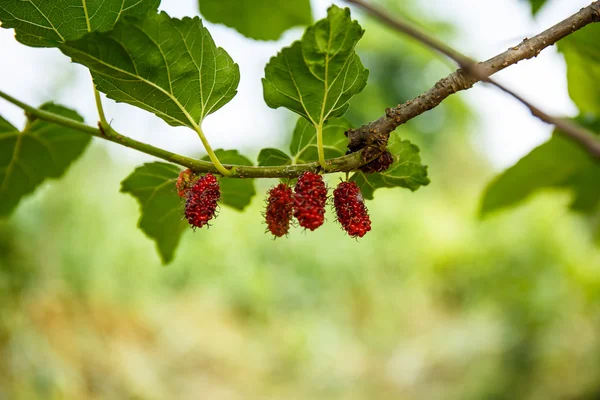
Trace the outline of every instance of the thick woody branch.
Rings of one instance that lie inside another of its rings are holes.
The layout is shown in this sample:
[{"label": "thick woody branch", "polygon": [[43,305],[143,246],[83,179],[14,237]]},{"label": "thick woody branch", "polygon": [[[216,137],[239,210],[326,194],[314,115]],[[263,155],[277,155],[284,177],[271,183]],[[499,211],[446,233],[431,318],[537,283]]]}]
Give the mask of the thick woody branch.
[{"label": "thick woody branch", "polygon": [[527,106],[534,116],[559,128],[560,132],[576,141],[595,157],[600,159],[600,143],[593,134],[582,127],[567,120],[551,116],[547,114],[507,88],[489,79],[491,75],[522,60],[537,56],[542,50],[590,23],[600,21],[600,2],[596,1],[581,10],[577,13],[530,39],[525,39],[518,45],[482,63],[477,63],[457,51],[422,32],[401,20],[394,18],[388,13],[362,0],[346,0],[347,2],[361,7],[380,20],[394,29],[404,33],[454,60],[462,68],[438,82],[427,92],[394,108],[386,109],[386,115],[357,129],[347,131],[350,149],[355,150],[368,146],[369,137],[374,133],[388,134],[400,125],[440,104],[445,98],[459,91],[471,88],[476,82],[481,81],[493,84]]}]

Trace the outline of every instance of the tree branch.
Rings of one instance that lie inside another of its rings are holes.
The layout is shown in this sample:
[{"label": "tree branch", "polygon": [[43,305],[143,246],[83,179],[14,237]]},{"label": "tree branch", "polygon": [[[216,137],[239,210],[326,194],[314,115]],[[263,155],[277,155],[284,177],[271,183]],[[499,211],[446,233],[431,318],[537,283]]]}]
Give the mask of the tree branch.
[{"label": "tree branch", "polygon": [[[531,39],[525,39],[518,45],[484,62],[478,64],[440,42],[423,34],[417,30],[378,11],[376,15],[389,24],[399,24],[398,30],[406,33],[458,62],[463,68],[438,81],[433,88],[417,97],[393,108],[386,109],[386,115],[359,128],[346,131],[349,141],[348,146],[353,153],[342,157],[326,160],[327,170],[323,172],[318,162],[285,166],[260,167],[225,165],[232,173],[229,177],[236,178],[294,178],[306,171],[332,173],[356,170],[379,156],[384,150],[389,134],[400,125],[437,106],[449,96],[459,91],[471,88],[476,82],[489,80],[489,76],[520,61],[534,57],[547,47],[590,23],[600,21],[600,5],[598,1]],[[106,132],[101,128],[96,128],[28,105],[0,91],[0,97],[23,109],[30,118],[36,118],[68,127],[139,151],[176,164],[189,168],[198,173],[204,172],[219,173],[212,163],[194,159],[170,152],[130,138],[113,131]],[[499,84],[493,83],[528,106],[534,115],[555,125],[565,134],[571,136],[600,158],[600,150],[598,141],[583,130],[584,135],[580,135],[582,128],[566,120],[549,116]],[[372,8],[361,0],[345,0],[351,3]]]},{"label": "tree branch", "polygon": [[[120,134],[113,130],[105,132],[101,125],[97,128],[50,112],[39,109],[24,103],[5,93],[0,90],[0,97],[24,110],[28,118],[43,120],[61,125],[106,140],[125,146],[170,162],[189,168],[197,173],[208,172],[219,174],[217,168],[210,162],[190,158],[141,142]],[[227,177],[236,178],[296,178],[306,171],[319,172],[321,168],[318,162],[283,166],[267,166],[255,167],[249,166],[223,165],[233,173]],[[326,173],[341,172],[356,170],[380,154],[363,161],[363,154],[361,152],[326,160],[327,168]]]},{"label": "tree branch", "polygon": [[435,86],[427,92],[392,109],[387,109],[384,117],[358,128],[347,132],[349,139],[349,149],[354,150],[363,148],[370,135],[375,132],[388,134],[401,124],[435,107],[451,94],[470,88],[480,80],[496,86],[528,107],[534,116],[557,127],[561,133],[573,139],[595,157],[600,159],[600,141],[590,132],[584,128],[565,119],[550,116],[515,93],[489,78],[493,74],[522,60],[537,56],[540,51],[572,33],[591,23],[600,21],[600,2],[596,1],[581,10],[577,13],[530,39],[525,39],[518,45],[509,49],[505,52],[479,64],[459,52],[404,22],[391,16],[385,11],[362,0],[345,0],[349,3],[359,6],[395,30],[402,32],[454,60],[462,68],[447,77],[437,82]]}]

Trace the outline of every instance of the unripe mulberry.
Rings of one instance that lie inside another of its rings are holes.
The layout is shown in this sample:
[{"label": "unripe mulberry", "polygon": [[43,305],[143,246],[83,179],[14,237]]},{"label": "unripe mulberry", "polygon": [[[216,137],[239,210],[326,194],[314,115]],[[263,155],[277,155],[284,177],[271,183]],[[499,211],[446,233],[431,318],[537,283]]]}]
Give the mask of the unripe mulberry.
[{"label": "unripe mulberry", "polygon": [[394,161],[393,155],[387,150],[378,157],[372,161],[364,165],[359,169],[363,172],[368,173],[373,173],[382,172],[388,169]]},{"label": "unripe mulberry", "polygon": [[266,214],[265,214],[268,230],[277,237],[285,236],[288,233],[293,212],[293,196],[292,189],[286,184],[281,183],[270,189],[268,195]]},{"label": "unripe mulberry", "polygon": [[300,176],[295,186],[294,201],[294,216],[298,220],[299,225],[312,231],[322,225],[324,221],[325,207],[327,199],[327,189],[321,175],[308,171]]},{"label": "unripe mulberry", "polygon": [[371,222],[360,189],[356,183],[352,182],[341,182],[334,191],[334,205],[338,220],[346,232],[352,237],[363,237],[367,232],[371,230]]},{"label": "unripe mulberry", "polygon": [[186,169],[181,171],[176,182],[176,186],[179,197],[186,197],[189,189],[191,189],[194,184],[195,180],[193,173],[190,169]]},{"label": "unripe mulberry", "polygon": [[217,202],[220,197],[220,187],[214,175],[209,173],[200,177],[187,193],[187,198],[185,206],[185,216],[191,226],[200,228],[207,224],[211,219],[215,217],[215,213],[217,208]]}]

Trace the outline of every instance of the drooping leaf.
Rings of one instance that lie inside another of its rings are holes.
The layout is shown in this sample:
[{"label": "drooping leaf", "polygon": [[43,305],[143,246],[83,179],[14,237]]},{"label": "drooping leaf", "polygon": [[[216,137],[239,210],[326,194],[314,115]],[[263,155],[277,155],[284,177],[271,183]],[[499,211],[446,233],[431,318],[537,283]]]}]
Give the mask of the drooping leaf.
[{"label": "drooping leaf", "polygon": [[596,115],[600,115],[600,90],[598,90],[598,82],[600,82],[600,47],[597,45],[600,37],[600,25],[596,24],[591,24],[572,34],[558,42],[558,48],[564,55],[567,66],[567,77],[570,97],[575,102],[581,113],[592,113]]},{"label": "drooping leaf", "polygon": [[515,205],[523,201],[539,190],[549,188],[569,188],[574,194],[573,208],[580,211],[591,212],[600,205],[600,165],[584,150],[571,140],[556,133],[549,141],[539,146],[505,171],[490,183],[484,194],[481,207],[481,216],[497,210]]},{"label": "drooping leaf", "polygon": [[531,11],[534,16],[538,13],[545,4],[547,0],[528,0],[531,6]]},{"label": "drooping leaf", "polygon": [[[39,120],[29,121],[22,133],[0,116],[0,216],[5,216],[11,213],[23,197],[31,193],[47,179],[61,177],[72,163],[82,154],[90,142],[92,136],[52,123]],[[46,103],[39,108],[83,123],[83,118],[73,110],[51,103]]]},{"label": "drooping leaf", "polygon": [[[305,163],[318,161],[317,138],[316,129],[305,118],[299,118],[294,130],[290,147],[290,151],[294,159],[295,163]],[[348,139],[343,133],[352,127],[346,119],[342,118],[332,118],[326,122],[323,131],[323,146],[326,159],[340,157],[346,154]]]},{"label": "drooping leaf", "polygon": [[104,33],[92,33],[79,40],[65,43],[60,49],[74,61],[87,66],[91,71],[98,89],[114,100],[128,103],[154,113],[171,125],[193,127],[200,124],[206,116],[222,107],[234,97],[239,80],[239,68],[222,48],[217,48],[209,33],[199,18],[174,19],[163,12],[137,20],[129,19],[119,21],[112,31]]},{"label": "drooping leaf", "polygon": [[258,166],[277,166],[290,165],[292,162],[291,158],[285,153],[280,150],[272,148],[265,148],[260,151],[258,158]]},{"label": "drooping leaf", "polygon": [[119,19],[126,16],[132,16],[141,17],[158,7],[160,0],[18,0],[1,0],[0,5],[0,19],[3,28],[14,28],[17,40],[26,45],[36,47],[57,47],[65,41],[78,39],[90,32],[111,30]]},{"label": "drooping leaf", "polygon": [[393,154],[394,161],[388,170],[381,173],[368,174],[361,172],[354,173],[350,180],[356,182],[361,189],[363,196],[367,199],[372,199],[374,191],[379,188],[386,187],[402,187],[415,191],[421,187],[430,184],[427,171],[427,167],[421,163],[420,153],[419,147],[406,140],[401,140],[396,132],[391,135],[388,146],[388,150]]},{"label": "drooping leaf", "polygon": [[164,264],[171,262],[184,230],[188,228],[188,223],[183,218],[183,202],[179,197],[176,190],[176,183],[180,170],[176,165],[159,162],[152,162],[137,168],[121,183],[121,192],[130,194],[136,198],[140,204],[141,216],[138,222],[139,228],[150,238],[156,242],[157,249]]},{"label": "drooping leaf", "polygon": [[[250,203],[252,198],[256,193],[254,179],[227,178],[223,177],[218,179],[221,191],[221,196],[220,203],[242,211]],[[239,154],[237,150],[225,150],[219,149],[214,151],[221,163],[238,165],[251,166],[252,162],[244,156]],[[209,161],[208,155],[202,159]]]},{"label": "drooping leaf", "polygon": [[311,14],[310,0],[255,0],[251,1],[243,0],[199,0],[200,13],[209,21],[224,24],[235,29],[239,32],[248,37],[261,40],[277,40],[283,32],[294,26],[310,24],[312,19]]},{"label": "drooping leaf", "polygon": [[333,5],[328,11],[328,16],[307,28],[301,41],[297,41],[270,60],[265,69],[265,76],[262,80],[265,101],[272,108],[285,107],[309,120],[313,126],[321,126],[329,118],[343,115],[347,109],[349,100],[366,86],[369,71],[364,68],[354,48],[364,32],[357,21],[351,21],[349,9],[342,9]]}]

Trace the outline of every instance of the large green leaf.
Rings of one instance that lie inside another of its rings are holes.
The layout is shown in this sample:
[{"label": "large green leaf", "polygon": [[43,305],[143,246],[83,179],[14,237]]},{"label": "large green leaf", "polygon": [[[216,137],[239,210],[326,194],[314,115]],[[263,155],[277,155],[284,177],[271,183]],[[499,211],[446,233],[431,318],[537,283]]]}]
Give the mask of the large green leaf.
[{"label": "large green leaf", "polygon": [[294,26],[310,24],[312,19],[311,14],[310,0],[255,0],[251,1],[245,0],[199,0],[200,13],[209,21],[224,24],[251,38],[262,40],[277,40],[283,32]]},{"label": "large green leaf", "polygon": [[[84,151],[91,140],[91,136],[59,125],[39,120],[29,121],[23,131],[19,131],[0,116],[0,216],[5,216],[11,213],[23,197],[31,193],[47,179],[61,177],[68,168]],[[74,111],[53,103],[46,103],[39,108],[81,122],[83,118]]]},{"label": "large green leaf", "polygon": [[[252,198],[256,193],[254,179],[247,179],[231,178],[221,177],[219,181],[221,192],[221,198],[219,202],[236,209],[242,210],[250,204]],[[251,166],[252,162],[244,156],[239,154],[237,150],[225,150],[219,149],[214,152],[219,160],[225,164],[229,164]],[[208,155],[202,159],[209,161]]]},{"label": "large green leaf", "polygon": [[422,165],[418,147],[407,140],[401,140],[396,132],[391,135],[388,146],[388,150],[393,154],[394,161],[388,170],[382,173],[367,174],[362,172],[358,172],[354,173],[350,180],[356,182],[361,189],[363,196],[367,199],[372,199],[375,190],[384,187],[400,187],[407,188],[413,191],[430,183],[427,171],[427,166]]},{"label": "large green leaf", "polygon": [[329,118],[343,115],[348,107],[348,101],[365,87],[368,76],[368,70],[364,68],[354,49],[364,32],[357,22],[350,19],[350,10],[331,6],[328,11],[328,16],[307,28],[301,41],[294,42],[291,47],[285,48],[276,56],[272,58],[265,68],[265,77],[262,81],[265,101],[272,108],[285,107],[308,119],[313,126],[321,126]]},{"label": "large green leaf", "polygon": [[14,0],[1,0],[0,5],[0,19],[3,28],[14,28],[17,40],[26,45],[37,47],[57,47],[63,42],[80,38],[89,32],[111,30],[119,19],[126,16],[133,16],[140,17],[157,8],[161,0]]},{"label": "large green leaf", "polygon": [[140,229],[149,237],[156,242],[157,248],[163,263],[168,264],[173,258],[174,252],[179,243],[183,231],[189,226],[183,217],[183,202],[179,197],[176,190],[176,183],[180,170],[177,166],[160,162],[152,162],[137,168],[121,183],[121,192],[128,193],[135,197],[141,205],[141,216],[138,222]]},{"label": "large green leaf", "polygon": [[567,76],[570,96],[582,113],[592,113],[600,116],[600,90],[598,90],[598,82],[600,82],[600,47],[598,43],[600,39],[600,24],[591,24],[567,37],[558,43],[559,50],[564,54],[567,65]]},{"label": "large green leaf", "polygon": [[98,89],[114,100],[131,104],[154,113],[172,126],[184,125],[193,128],[201,123],[204,117],[220,108],[234,97],[239,80],[239,68],[222,48],[217,47],[199,18],[185,18],[181,20],[169,17],[166,13],[147,15],[144,19],[127,19],[119,21],[112,32],[92,33],[79,40],[66,43],[60,48],[75,61],[90,68]]},{"label": "large green leaf", "polygon": [[520,160],[516,164],[505,171],[490,183],[484,194],[481,207],[481,214],[484,215],[496,210],[512,206],[527,199],[532,194],[542,189],[549,188],[569,188],[574,194],[572,208],[585,212],[593,212],[600,203],[600,163],[596,162],[587,152],[571,140],[556,133],[549,141],[541,145]]}]

